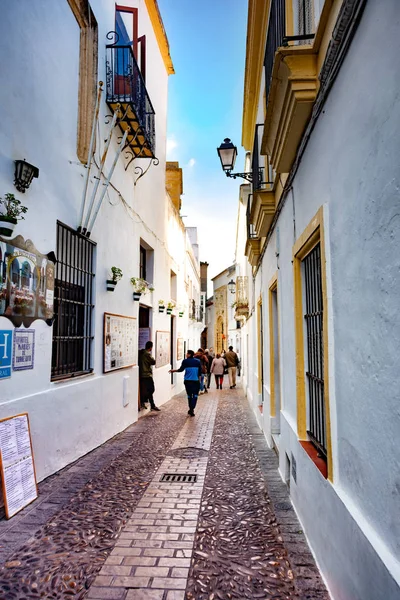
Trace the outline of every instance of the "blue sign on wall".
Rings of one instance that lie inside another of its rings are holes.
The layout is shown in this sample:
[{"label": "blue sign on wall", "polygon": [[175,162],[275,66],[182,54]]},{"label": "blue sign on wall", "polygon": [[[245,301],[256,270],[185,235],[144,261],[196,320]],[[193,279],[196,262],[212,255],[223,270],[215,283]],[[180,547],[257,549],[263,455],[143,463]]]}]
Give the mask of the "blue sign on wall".
[{"label": "blue sign on wall", "polygon": [[12,330],[0,330],[0,378],[6,378],[11,376],[12,354]]}]

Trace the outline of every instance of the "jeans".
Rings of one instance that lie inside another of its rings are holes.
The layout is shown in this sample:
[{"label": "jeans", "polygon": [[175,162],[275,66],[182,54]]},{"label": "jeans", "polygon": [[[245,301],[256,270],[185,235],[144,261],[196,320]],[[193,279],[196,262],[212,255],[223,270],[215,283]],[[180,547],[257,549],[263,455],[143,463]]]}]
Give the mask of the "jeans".
[{"label": "jeans", "polygon": [[193,410],[196,406],[200,388],[200,382],[193,380],[185,380],[184,383],[187,393],[189,410]]},{"label": "jeans", "polygon": [[204,382],[205,376],[203,373],[200,378],[200,391],[203,392],[204,390]]}]

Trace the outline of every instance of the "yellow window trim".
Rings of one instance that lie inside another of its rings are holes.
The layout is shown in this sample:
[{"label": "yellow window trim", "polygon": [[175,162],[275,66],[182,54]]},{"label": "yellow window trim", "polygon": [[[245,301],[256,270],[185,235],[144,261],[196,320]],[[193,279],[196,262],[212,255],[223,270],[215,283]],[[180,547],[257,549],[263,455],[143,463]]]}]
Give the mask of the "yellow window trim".
[{"label": "yellow window trim", "polygon": [[297,422],[298,436],[300,440],[307,440],[306,424],[307,420],[306,386],[304,348],[304,333],[303,302],[301,265],[302,261],[319,242],[321,250],[321,276],[323,304],[323,340],[324,362],[324,397],[326,420],[327,454],[328,480],[333,481],[332,448],[330,414],[329,391],[328,345],[328,312],[326,266],[325,243],[323,217],[323,207],[320,207],[315,216],[293,246],[294,284],[296,359]]},{"label": "yellow window trim", "polygon": [[273,315],[273,293],[277,291],[278,284],[277,279],[277,273],[275,273],[269,283],[269,334],[270,356],[270,417],[276,417],[275,387],[275,347]]},{"label": "yellow window trim", "polygon": [[258,394],[262,394],[262,380],[261,376],[262,370],[262,355],[261,350],[262,344],[261,333],[262,311],[262,297],[261,294],[257,302],[257,332],[258,346],[257,350],[258,356]]}]

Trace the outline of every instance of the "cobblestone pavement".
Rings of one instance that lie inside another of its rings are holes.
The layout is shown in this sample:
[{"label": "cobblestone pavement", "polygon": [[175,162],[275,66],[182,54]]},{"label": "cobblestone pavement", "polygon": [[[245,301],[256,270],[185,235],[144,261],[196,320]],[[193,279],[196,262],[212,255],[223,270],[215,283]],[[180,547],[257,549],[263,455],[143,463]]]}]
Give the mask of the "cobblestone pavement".
[{"label": "cobblestone pavement", "polygon": [[[276,456],[268,449],[241,390],[210,390],[210,394],[200,397],[195,419],[186,416],[187,406],[183,397],[175,397],[157,414],[152,413],[73,465],[39,485],[40,498],[12,520],[0,522],[0,600],[34,598],[74,598],[129,600],[214,600],[258,598],[274,600],[290,598],[325,600],[329,598],[320,578],[276,467]],[[166,473],[180,481],[160,481]],[[191,475],[191,483],[184,483],[182,475]]]}]

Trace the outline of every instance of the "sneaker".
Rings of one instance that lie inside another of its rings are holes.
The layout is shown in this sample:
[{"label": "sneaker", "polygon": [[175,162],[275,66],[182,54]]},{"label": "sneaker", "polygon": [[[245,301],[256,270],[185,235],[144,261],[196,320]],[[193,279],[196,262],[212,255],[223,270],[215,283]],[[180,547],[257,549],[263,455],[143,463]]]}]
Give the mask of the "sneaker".
[{"label": "sneaker", "polygon": [[160,411],[161,409],[156,406],[154,406],[150,408],[152,409],[150,410],[155,411]]},{"label": "sneaker", "polygon": [[193,410],[190,410],[188,414],[193,417],[195,416],[195,414]]},{"label": "sneaker", "polygon": [[205,394],[209,392],[208,391],[205,387],[204,392]]},{"label": "sneaker", "polygon": [[141,404],[140,406],[140,410],[147,409],[147,404]]}]

